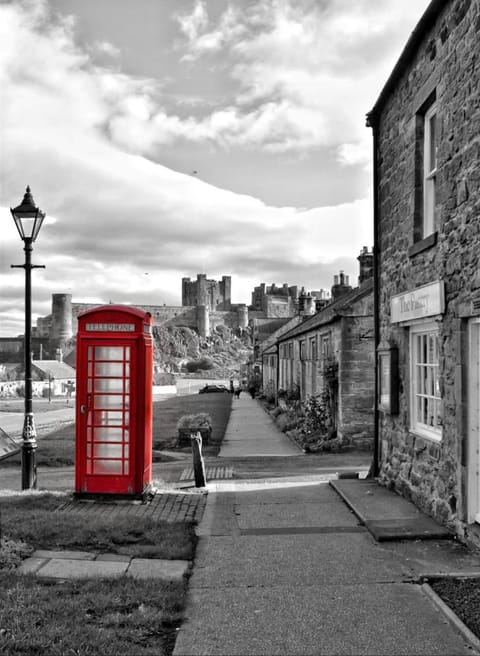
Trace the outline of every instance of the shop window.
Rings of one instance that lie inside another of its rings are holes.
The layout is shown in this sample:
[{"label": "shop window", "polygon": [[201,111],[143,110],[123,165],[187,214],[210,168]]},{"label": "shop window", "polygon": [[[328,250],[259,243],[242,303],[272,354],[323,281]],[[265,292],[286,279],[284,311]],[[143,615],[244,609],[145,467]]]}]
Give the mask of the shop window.
[{"label": "shop window", "polygon": [[439,360],[438,329],[434,324],[416,326],[411,328],[410,337],[411,379],[411,430],[417,434],[435,440],[440,440],[442,436],[442,402],[439,385]]}]

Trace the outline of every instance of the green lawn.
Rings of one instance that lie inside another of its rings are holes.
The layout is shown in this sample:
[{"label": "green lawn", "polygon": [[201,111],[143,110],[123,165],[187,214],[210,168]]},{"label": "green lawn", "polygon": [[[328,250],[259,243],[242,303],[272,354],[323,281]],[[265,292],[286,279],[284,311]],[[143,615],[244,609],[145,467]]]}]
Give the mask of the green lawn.
[{"label": "green lawn", "polygon": [[72,581],[52,581],[15,573],[16,566],[35,549],[67,549],[126,554],[132,556],[192,560],[197,540],[191,523],[164,523],[140,516],[116,517],[114,521],[93,516],[81,517],[57,511],[65,496],[46,493],[0,497],[0,509],[2,537],[0,543],[0,654],[13,655],[47,654],[51,656],[77,654],[97,656],[112,654],[123,656],[150,654],[170,655],[173,650],[177,627],[181,624],[186,592],[186,580],[175,583],[132,579],[128,578]]},{"label": "green lawn", "polygon": [[[200,412],[207,412],[212,418],[213,428],[210,446],[204,446],[203,451],[204,455],[216,455],[219,450],[230,414],[232,401],[232,394],[197,394],[196,395],[173,397],[166,400],[154,402],[153,407],[153,448],[157,451],[163,449],[175,449],[177,434],[176,425],[179,418],[184,414],[192,414]],[[74,465],[75,437],[75,429],[74,424],[69,424],[38,439],[38,448],[36,454],[36,461],[38,466],[49,466],[53,467],[70,466]],[[5,460],[0,463],[5,466],[12,465],[18,466],[21,458],[20,453]],[[154,454],[154,461],[162,460],[160,455]]]},{"label": "green lawn", "polygon": [[171,449],[175,447],[177,436],[176,423],[183,414],[194,414],[202,412],[208,413],[212,419],[212,434],[209,445],[203,445],[203,451],[204,455],[217,455],[220,448],[231,412],[232,398],[231,394],[214,393],[207,394],[173,397],[162,402],[154,403],[153,416],[153,449]]}]

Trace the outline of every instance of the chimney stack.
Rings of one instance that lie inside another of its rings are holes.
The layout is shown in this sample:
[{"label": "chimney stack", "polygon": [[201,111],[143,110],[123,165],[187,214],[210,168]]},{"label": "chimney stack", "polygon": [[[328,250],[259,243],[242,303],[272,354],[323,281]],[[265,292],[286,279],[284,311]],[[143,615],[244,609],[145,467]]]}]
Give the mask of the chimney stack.
[{"label": "chimney stack", "polygon": [[357,259],[359,262],[359,273],[358,284],[361,285],[365,281],[369,279],[373,276],[373,247],[371,252],[369,251],[367,246],[364,246]]},{"label": "chimney stack", "polygon": [[332,302],[334,302],[352,290],[352,288],[349,284],[349,276],[345,275],[342,270],[338,275],[334,275],[334,283],[331,289]]}]

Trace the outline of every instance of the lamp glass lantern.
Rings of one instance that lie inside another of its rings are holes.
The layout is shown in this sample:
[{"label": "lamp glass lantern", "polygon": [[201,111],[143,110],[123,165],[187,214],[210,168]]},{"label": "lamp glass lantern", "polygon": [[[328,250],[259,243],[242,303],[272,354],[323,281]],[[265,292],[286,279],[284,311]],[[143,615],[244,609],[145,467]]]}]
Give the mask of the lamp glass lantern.
[{"label": "lamp glass lantern", "polygon": [[11,209],[11,213],[20,236],[23,241],[35,241],[41,228],[45,216],[44,212],[35,206],[31,192],[30,187],[27,186],[25,195],[21,204],[15,208]]}]

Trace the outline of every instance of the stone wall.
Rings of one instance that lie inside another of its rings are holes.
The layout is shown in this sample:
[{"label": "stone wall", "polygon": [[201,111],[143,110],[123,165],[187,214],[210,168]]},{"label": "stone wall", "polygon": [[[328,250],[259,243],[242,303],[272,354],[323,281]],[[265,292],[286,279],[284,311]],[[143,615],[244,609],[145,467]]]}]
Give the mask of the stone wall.
[{"label": "stone wall", "polygon": [[[414,501],[433,517],[461,532],[461,523],[465,520],[466,382],[468,375],[466,351],[467,319],[478,314],[471,301],[480,291],[479,257],[480,241],[479,217],[480,213],[480,88],[478,71],[480,52],[480,0],[446,1],[405,71],[394,87],[377,119],[378,203],[379,226],[378,265],[380,288],[380,339],[399,347],[399,415],[382,414],[380,421],[381,451],[381,480]],[[440,361],[439,370],[443,411],[443,435],[440,443],[410,433],[409,398],[409,357],[408,328],[390,323],[390,298],[436,280],[445,281],[445,316],[435,318],[439,328]],[[438,108],[437,197],[436,243],[416,251],[412,250],[416,206],[415,189],[415,168],[418,164],[417,111],[422,102],[434,89]]]},{"label": "stone wall", "polygon": [[348,440],[352,445],[363,448],[373,446],[374,413],[374,388],[373,309],[371,306],[369,316],[351,317],[342,321],[342,348],[340,356],[339,385],[339,424],[341,436]]}]

